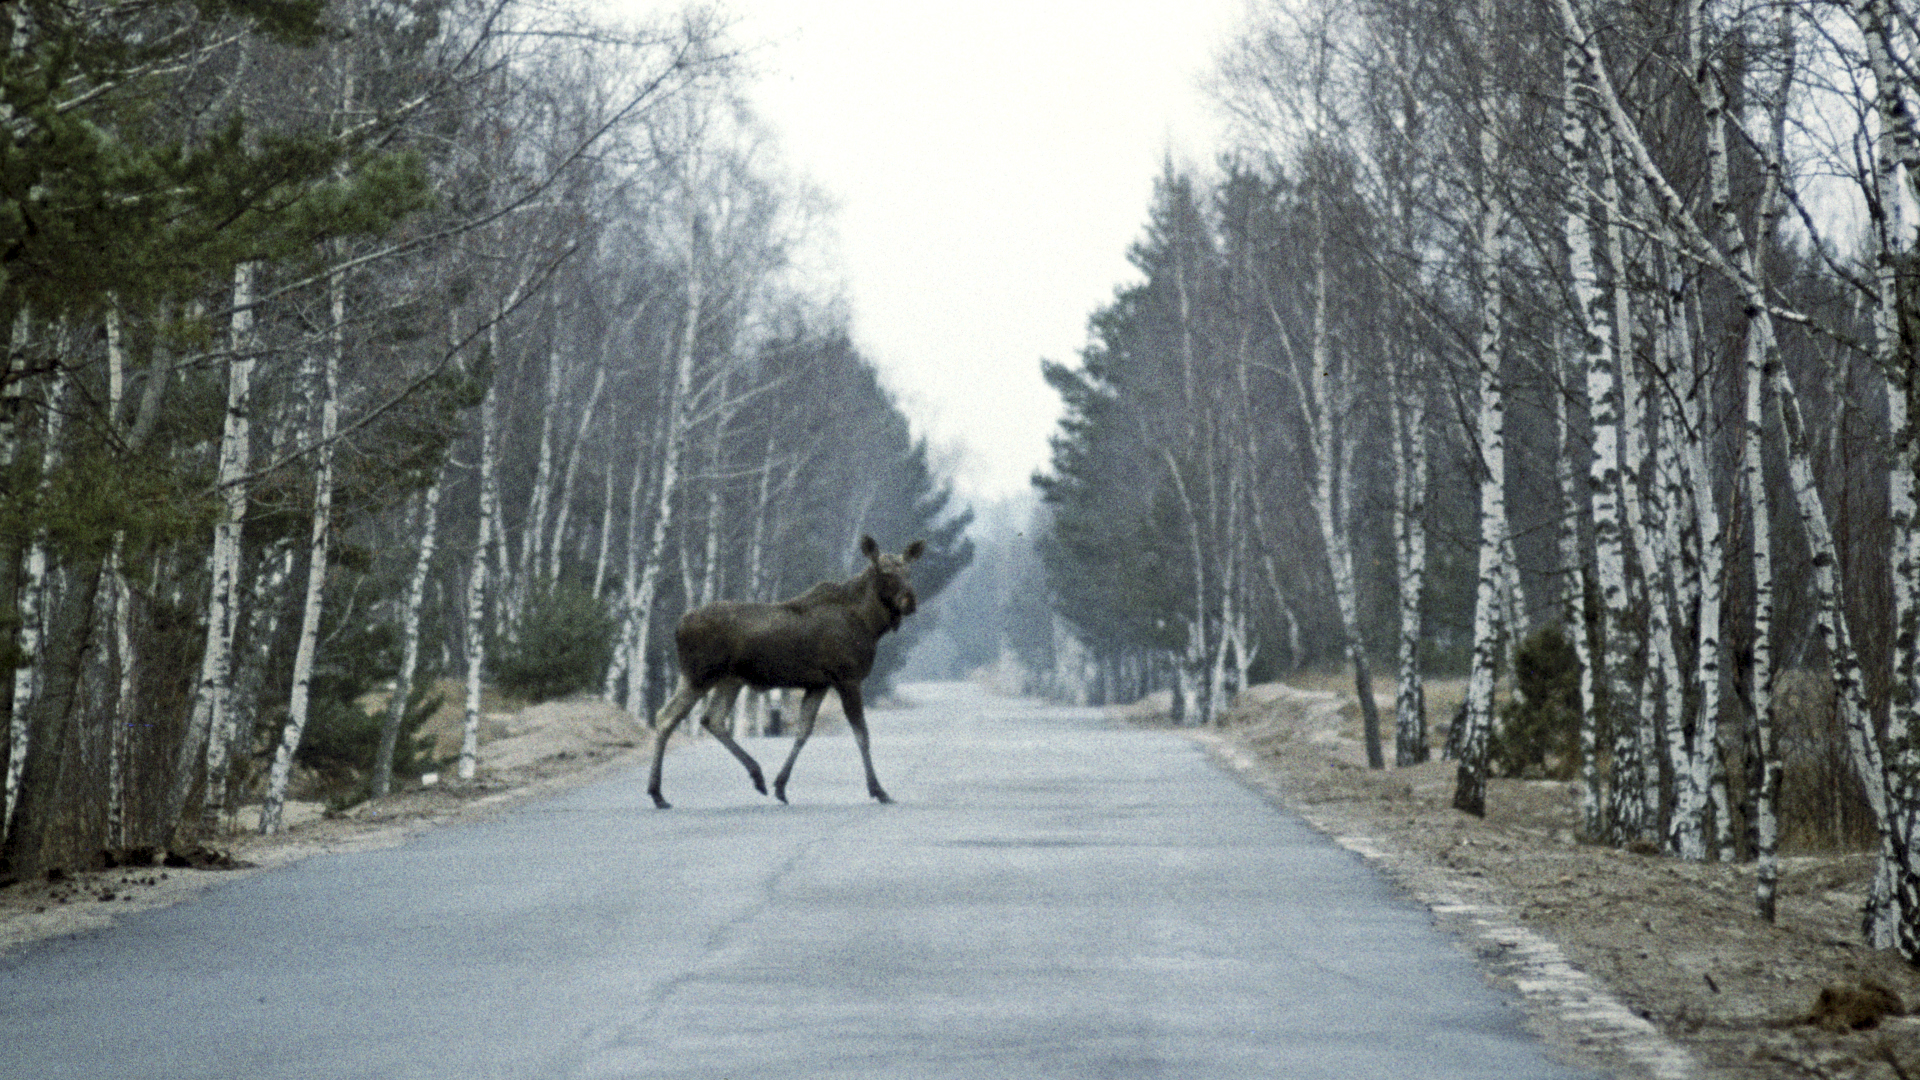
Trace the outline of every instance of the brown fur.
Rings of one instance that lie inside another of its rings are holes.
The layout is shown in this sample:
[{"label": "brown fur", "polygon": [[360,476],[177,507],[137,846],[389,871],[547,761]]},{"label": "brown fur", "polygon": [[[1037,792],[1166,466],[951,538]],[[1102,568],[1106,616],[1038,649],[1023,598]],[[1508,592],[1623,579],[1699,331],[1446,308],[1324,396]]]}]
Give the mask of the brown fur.
[{"label": "brown fur", "polygon": [[758,792],[768,791],[758,763],[733,740],[724,723],[741,689],[798,688],[804,692],[794,745],[774,784],[774,795],[782,801],[794,761],[810,735],[821,702],[829,688],[838,694],[862,757],[870,796],[883,803],[891,801],[873,773],[860,686],[871,671],[878,639],[917,609],[907,567],[925,550],[923,541],[915,541],[900,555],[884,554],[869,535],[860,543],[870,565],[857,577],[841,583],[821,583],[796,597],[776,603],[720,602],[687,613],[675,634],[681,677],[675,693],[656,718],[648,792],[660,809],[670,808],[661,794],[662,761],[670,734],[705,694],[713,693],[701,723],[743,764]]}]

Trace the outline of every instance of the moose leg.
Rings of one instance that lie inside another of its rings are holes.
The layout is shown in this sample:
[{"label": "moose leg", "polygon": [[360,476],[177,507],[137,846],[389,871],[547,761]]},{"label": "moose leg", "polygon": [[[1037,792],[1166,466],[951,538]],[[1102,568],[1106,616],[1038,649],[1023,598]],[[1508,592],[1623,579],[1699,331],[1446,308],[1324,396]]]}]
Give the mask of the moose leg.
[{"label": "moose leg", "polygon": [[674,694],[656,717],[653,740],[648,792],[659,809],[670,809],[670,804],[661,796],[662,762],[670,735],[698,701],[705,688],[696,687],[683,675]]},{"label": "moose leg", "polygon": [[868,732],[864,722],[862,690],[858,683],[851,683],[838,686],[837,691],[862,759],[869,795],[883,805],[892,801],[880,785],[871,760]]},{"label": "moose leg", "polygon": [[740,679],[727,679],[718,684],[710,697],[708,707],[701,722],[703,727],[717,739],[744,765],[757,791],[763,795],[767,793],[764,777],[757,761],[735,741],[728,729],[728,717],[744,684]]},{"label": "moose leg", "polygon": [[774,782],[774,795],[781,803],[786,803],[785,789],[796,759],[812,732],[817,714],[826,692],[825,688],[808,688],[805,693],[801,704],[794,742],[791,751]]}]

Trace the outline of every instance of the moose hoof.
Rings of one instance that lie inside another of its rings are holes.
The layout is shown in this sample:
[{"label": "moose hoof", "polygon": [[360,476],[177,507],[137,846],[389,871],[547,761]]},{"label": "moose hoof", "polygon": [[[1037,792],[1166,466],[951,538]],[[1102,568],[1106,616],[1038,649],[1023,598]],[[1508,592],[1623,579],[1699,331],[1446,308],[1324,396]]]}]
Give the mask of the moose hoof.
[{"label": "moose hoof", "polygon": [[891,804],[893,801],[885,791],[876,788],[870,791],[870,795],[878,802],[884,804]]},{"label": "moose hoof", "polygon": [[671,805],[659,793],[650,793],[656,808],[661,810],[670,809]]},{"label": "moose hoof", "polygon": [[773,793],[777,800],[783,804],[787,804],[788,800],[785,794],[783,785],[776,784]]},{"label": "moose hoof", "polygon": [[757,774],[752,777],[753,785],[758,793],[762,795],[768,794],[768,789],[762,776]]}]

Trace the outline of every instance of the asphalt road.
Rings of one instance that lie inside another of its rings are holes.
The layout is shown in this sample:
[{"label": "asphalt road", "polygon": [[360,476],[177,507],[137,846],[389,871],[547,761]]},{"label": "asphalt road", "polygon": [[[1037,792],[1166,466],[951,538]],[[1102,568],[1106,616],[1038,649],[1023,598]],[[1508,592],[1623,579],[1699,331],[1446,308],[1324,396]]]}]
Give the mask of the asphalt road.
[{"label": "asphalt road", "polygon": [[[1222,773],[1177,733],[1116,729],[1093,713],[990,698],[966,687],[910,687],[918,708],[870,712],[877,768],[896,805],[870,803],[851,739],[817,735],[798,762],[787,808],[753,792],[739,766],[709,739],[669,757],[664,786],[676,809],[654,811],[639,772],[482,823],[442,829],[399,849],[323,857],[230,882],[185,905],[133,915],[108,931],[37,945],[0,959],[0,1078],[616,1078],[1181,1078],[1554,1078],[1590,1075],[1553,1066],[1459,949],[1360,863]],[[744,743],[771,771],[789,744],[755,738]]]}]

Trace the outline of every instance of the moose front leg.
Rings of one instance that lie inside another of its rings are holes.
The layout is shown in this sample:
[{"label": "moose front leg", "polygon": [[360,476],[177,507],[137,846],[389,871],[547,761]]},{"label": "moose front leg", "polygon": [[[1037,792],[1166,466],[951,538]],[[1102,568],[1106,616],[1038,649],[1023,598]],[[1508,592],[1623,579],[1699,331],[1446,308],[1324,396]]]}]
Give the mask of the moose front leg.
[{"label": "moose front leg", "polygon": [[781,803],[786,803],[785,789],[796,759],[812,732],[817,714],[826,692],[824,688],[809,688],[805,692],[801,705],[794,742],[789,755],[774,782],[774,795]]},{"label": "moose front leg", "polygon": [[892,801],[879,783],[871,758],[868,732],[864,722],[862,692],[859,683],[837,686],[838,694],[862,759],[869,795],[880,803],[886,804]]},{"label": "moose front leg", "polygon": [[668,809],[671,805],[661,796],[662,766],[669,738],[682,720],[692,709],[703,692],[682,675],[674,695],[656,716],[653,740],[648,792],[658,809]]},{"label": "moose front leg", "polygon": [[713,691],[701,725],[711,734],[745,767],[756,790],[763,795],[767,794],[767,788],[761,769],[756,760],[735,741],[728,729],[728,717],[744,685],[740,679],[727,679],[718,684]]}]

